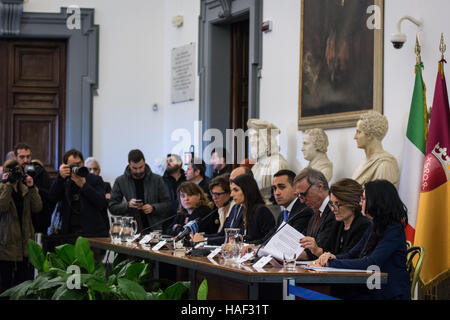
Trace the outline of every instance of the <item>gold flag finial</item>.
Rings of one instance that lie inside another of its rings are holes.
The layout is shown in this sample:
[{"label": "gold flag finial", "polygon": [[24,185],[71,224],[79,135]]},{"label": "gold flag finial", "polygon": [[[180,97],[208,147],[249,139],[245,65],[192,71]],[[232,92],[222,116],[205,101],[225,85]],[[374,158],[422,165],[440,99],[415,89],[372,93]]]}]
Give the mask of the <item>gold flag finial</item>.
[{"label": "gold flag finial", "polygon": [[417,59],[417,63],[420,64],[421,62],[421,48],[418,37],[416,34],[416,41],[415,52]]},{"label": "gold flag finial", "polygon": [[443,61],[444,57],[444,54],[446,50],[446,45],[444,39],[443,33],[441,33],[440,47],[439,47],[441,54],[441,58]]}]

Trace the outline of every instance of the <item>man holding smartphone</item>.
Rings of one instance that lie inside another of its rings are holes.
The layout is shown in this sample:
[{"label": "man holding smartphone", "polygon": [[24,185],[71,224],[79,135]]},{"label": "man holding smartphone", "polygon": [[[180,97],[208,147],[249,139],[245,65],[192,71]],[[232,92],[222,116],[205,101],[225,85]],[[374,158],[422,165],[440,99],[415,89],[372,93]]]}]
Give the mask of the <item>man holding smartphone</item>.
[{"label": "man holding smartphone", "polygon": [[[161,176],[154,174],[146,163],[144,155],[141,151],[136,149],[129,152],[128,159],[128,165],[125,170],[124,174],[116,179],[112,191],[109,206],[111,214],[116,215],[130,215],[136,218],[138,225],[138,232],[144,229],[154,225],[168,217],[170,214],[170,197],[165,184]],[[162,225],[156,225],[153,229],[160,229]]]}]

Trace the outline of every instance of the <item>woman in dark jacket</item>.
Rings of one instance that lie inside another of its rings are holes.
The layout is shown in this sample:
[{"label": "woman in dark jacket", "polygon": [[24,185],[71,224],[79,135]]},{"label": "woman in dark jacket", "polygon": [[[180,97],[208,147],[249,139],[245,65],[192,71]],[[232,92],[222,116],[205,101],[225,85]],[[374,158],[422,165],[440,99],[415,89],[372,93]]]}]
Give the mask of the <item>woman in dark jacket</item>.
[{"label": "woman in dark jacket", "polygon": [[236,204],[243,206],[243,225],[241,229],[244,236],[244,241],[248,243],[257,244],[261,244],[267,234],[275,228],[275,220],[270,210],[265,205],[256,182],[254,178],[246,174],[240,175],[230,181],[231,196]]},{"label": "woman in dark jacket", "polygon": [[399,197],[395,185],[385,180],[378,180],[365,183],[365,189],[362,199],[362,205],[363,213],[373,221],[373,225],[367,231],[359,242],[347,254],[335,255],[327,252],[318,259],[318,265],[338,268],[366,270],[376,265],[384,273],[388,273],[388,280],[386,284],[381,284],[381,289],[368,290],[367,286],[360,287],[358,292],[354,291],[350,298],[357,299],[410,299],[410,278],[406,268],[406,240],[404,228],[407,224],[407,209]]},{"label": "woman in dark jacket", "polygon": [[29,239],[34,240],[34,229],[32,223],[32,213],[39,213],[42,209],[42,202],[33,180],[30,176],[23,177],[22,169],[16,160],[10,160],[5,162],[4,169],[0,186],[0,293],[24,281],[33,279],[34,268],[29,264],[28,259],[27,244]]},{"label": "woman in dark jacket", "polygon": [[363,192],[362,186],[354,180],[345,178],[335,183],[330,188],[330,200],[329,205],[335,216],[336,222],[333,226],[328,242],[323,249],[318,247],[314,240],[310,249],[312,253],[318,257],[326,251],[333,253],[334,255],[346,253],[357,244],[371,224],[370,219],[361,214],[362,207],[360,203]]},{"label": "woman in dark jacket", "polygon": [[193,182],[183,182],[179,187],[177,191],[179,204],[178,214],[175,217],[170,227],[166,232],[168,234],[174,236],[178,234],[183,230],[183,226],[188,222],[193,220],[199,218],[198,224],[199,228],[198,232],[213,233],[217,231],[220,223],[217,211],[209,216],[207,215],[212,212],[213,204],[208,198],[200,186]]}]

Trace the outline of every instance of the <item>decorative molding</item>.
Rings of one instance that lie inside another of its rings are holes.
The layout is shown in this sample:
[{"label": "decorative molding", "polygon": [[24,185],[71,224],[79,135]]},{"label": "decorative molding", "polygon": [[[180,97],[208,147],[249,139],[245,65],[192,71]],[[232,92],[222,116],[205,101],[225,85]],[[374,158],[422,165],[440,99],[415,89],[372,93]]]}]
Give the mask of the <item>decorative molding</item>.
[{"label": "decorative molding", "polygon": [[64,6],[59,13],[46,13],[24,12],[21,21],[21,37],[31,39],[67,39],[67,51],[66,108],[66,116],[65,149],[77,148],[86,156],[92,154],[92,129],[93,97],[98,87],[99,26],[94,24],[95,9],[80,9],[80,29],[68,29],[67,20],[71,14]]},{"label": "decorative molding", "polygon": [[200,13],[198,20],[199,26],[198,55],[199,95],[199,118],[202,122],[202,132],[209,128],[218,128],[225,137],[228,124],[230,99],[229,94],[229,70],[225,69],[228,64],[223,62],[229,61],[230,45],[230,38],[229,25],[244,18],[248,19],[249,23],[249,76],[248,107],[248,118],[259,118],[260,75],[262,67],[262,35],[261,28],[263,3],[259,0],[201,0]]},{"label": "decorative molding", "polygon": [[223,11],[220,13],[219,14],[219,18],[229,19],[231,16],[231,4],[232,0],[219,0],[221,6]]},{"label": "decorative molding", "polygon": [[20,33],[21,20],[23,9],[23,0],[0,0],[0,36],[12,36],[19,35]]}]

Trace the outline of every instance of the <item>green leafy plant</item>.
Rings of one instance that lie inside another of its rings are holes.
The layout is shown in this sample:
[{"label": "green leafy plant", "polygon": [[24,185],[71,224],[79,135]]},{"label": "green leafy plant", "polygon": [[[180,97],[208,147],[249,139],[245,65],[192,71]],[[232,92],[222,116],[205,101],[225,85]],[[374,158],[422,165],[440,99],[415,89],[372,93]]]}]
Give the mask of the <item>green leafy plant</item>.
[{"label": "green leafy plant", "polygon": [[37,277],[33,280],[29,280],[7,290],[0,296],[12,299],[41,299],[64,300],[145,300],[180,299],[185,291],[189,289],[190,282],[178,282],[168,287],[164,291],[160,289],[155,292],[146,292],[145,285],[149,278],[151,270],[150,265],[142,262],[114,259],[112,271],[108,276],[102,263],[95,263],[94,256],[87,239],[79,237],[74,245],[66,244],[55,248],[55,253],[49,253],[45,256],[40,246],[30,239],[27,246],[29,256],[29,260],[38,271]]}]

